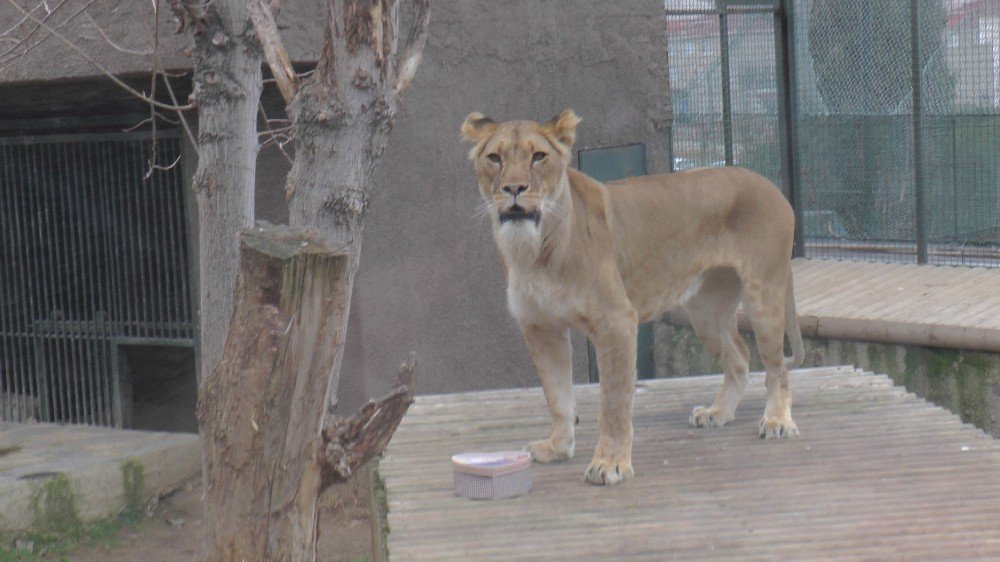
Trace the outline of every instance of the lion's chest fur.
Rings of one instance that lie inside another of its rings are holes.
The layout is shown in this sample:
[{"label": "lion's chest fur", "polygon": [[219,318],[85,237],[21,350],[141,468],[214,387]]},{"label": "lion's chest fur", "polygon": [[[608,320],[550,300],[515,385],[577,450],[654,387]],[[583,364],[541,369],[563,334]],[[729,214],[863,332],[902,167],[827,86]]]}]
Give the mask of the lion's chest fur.
[{"label": "lion's chest fur", "polygon": [[536,324],[572,326],[584,310],[584,298],[579,289],[567,280],[566,276],[538,264],[541,247],[541,235],[538,229],[525,225],[505,224],[495,231],[496,239],[507,266],[507,299],[510,312],[521,324]]},{"label": "lion's chest fur", "polygon": [[583,307],[582,299],[578,291],[556,280],[545,269],[511,267],[508,274],[507,299],[511,314],[522,323],[535,324],[544,324],[573,325],[580,315]]}]

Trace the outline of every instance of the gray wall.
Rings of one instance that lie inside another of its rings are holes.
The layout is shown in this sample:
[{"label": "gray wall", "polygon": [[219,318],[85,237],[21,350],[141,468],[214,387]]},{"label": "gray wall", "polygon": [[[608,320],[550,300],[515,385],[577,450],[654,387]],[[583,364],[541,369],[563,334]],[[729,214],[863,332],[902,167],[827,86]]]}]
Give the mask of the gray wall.
[{"label": "gray wall", "polygon": [[[58,10],[46,21],[50,25],[70,21],[58,29],[71,41],[113,74],[149,73],[154,63],[152,55],[133,54],[153,51],[155,37],[159,36],[160,62],[163,68],[174,69],[190,68],[192,64],[190,56],[191,42],[186,34],[177,35],[172,13],[165,0],[159,0],[159,22],[157,26],[152,3],[147,0],[98,0],[88,6],[88,0],[68,0],[64,2],[49,2],[50,6],[58,6]],[[96,67],[57,39],[45,33],[32,33],[23,54],[18,50],[6,53],[10,46],[7,42],[0,51],[6,52],[0,59],[0,82],[36,81],[86,77],[98,74]],[[293,61],[314,60],[319,51],[321,30],[316,17],[324,4],[323,0],[297,0],[285,4],[281,12],[280,23],[285,44]],[[0,3],[0,28],[5,31],[25,18],[6,1]],[[24,20],[20,30],[11,37],[24,37],[36,24]],[[103,32],[117,45],[134,53],[127,53],[114,48],[101,36]],[[34,2],[18,2],[25,6],[35,6]],[[39,18],[45,11],[39,10],[34,15]],[[93,22],[82,14],[91,15]]]},{"label": "gray wall", "polygon": [[[421,368],[420,392],[428,393],[538,385],[537,379],[516,326],[506,310],[502,272],[487,220],[474,219],[473,213],[480,201],[465,146],[459,140],[459,127],[467,113],[478,110],[497,119],[526,118],[545,121],[568,106],[582,116],[576,148],[645,142],[650,172],[667,172],[667,74],[662,2],[643,0],[608,2],[565,0],[438,0],[434,3],[429,39],[421,65],[390,139],[367,220],[360,271],[355,287],[340,401],[346,405],[384,392],[391,383],[396,367],[409,350],[416,351]],[[578,336],[575,342],[575,378],[587,380],[586,346]]]}]

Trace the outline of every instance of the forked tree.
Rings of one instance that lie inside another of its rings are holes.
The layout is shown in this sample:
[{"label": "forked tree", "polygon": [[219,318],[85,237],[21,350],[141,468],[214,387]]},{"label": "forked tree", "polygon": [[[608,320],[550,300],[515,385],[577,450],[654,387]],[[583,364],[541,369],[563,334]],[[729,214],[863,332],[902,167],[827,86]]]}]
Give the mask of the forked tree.
[{"label": "forked tree", "polygon": [[[414,0],[413,21],[401,50],[398,0],[326,0],[323,15],[323,42],[315,72],[302,81],[290,63],[274,20],[282,1],[240,0],[169,0],[181,26],[195,38],[194,92],[198,102],[200,158],[194,184],[199,203],[203,381],[198,410],[204,453],[209,557],[214,560],[315,560],[317,501],[325,486],[351,477],[355,468],[382,449],[412,398],[412,362],[408,363],[393,394],[347,420],[333,415],[352,289],[375,168],[384,150],[400,102],[416,71],[426,38],[431,0]],[[266,59],[286,103],[296,141],[295,158],[286,183],[291,228],[264,229],[238,236],[251,226],[257,132],[255,125],[262,59]]]}]

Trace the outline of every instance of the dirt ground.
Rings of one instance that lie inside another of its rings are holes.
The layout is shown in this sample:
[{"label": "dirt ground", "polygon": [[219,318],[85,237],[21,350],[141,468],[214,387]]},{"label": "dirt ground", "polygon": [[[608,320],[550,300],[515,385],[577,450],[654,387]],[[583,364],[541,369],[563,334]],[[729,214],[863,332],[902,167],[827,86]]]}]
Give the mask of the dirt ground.
[{"label": "dirt ground", "polygon": [[[201,481],[191,481],[179,490],[159,502],[145,521],[121,531],[114,546],[86,546],[78,548],[65,555],[68,560],[75,562],[187,562],[203,560],[205,536],[202,524]],[[364,470],[350,483],[341,487],[332,487],[321,499],[321,505],[319,529],[318,560],[325,562],[359,562],[374,559],[372,555],[371,484],[368,471]]]}]

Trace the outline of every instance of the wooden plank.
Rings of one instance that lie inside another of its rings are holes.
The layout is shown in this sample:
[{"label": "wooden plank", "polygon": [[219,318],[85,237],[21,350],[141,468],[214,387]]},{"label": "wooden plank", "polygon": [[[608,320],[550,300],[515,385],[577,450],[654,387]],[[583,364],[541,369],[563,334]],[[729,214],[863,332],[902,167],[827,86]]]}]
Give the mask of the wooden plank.
[{"label": "wooden plank", "polygon": [[[1000,270],[951,266],[924,266],[913,264],[896,264],[797,259],[793,261],[796,297],[800,328],[806,337],[822,337],[1000,352]],[[682,314],[668,314],[671,323],[687,324]],[[741,310],[740,329],[749,329],[749,323]]]},{"label": "wooden plank", "polygon": [[[891,319],[900,321],[921,320],[926,321],[927,315],[936,312],[941,305],[943,295],[951,291],[957,281],[969,283],[968,287],[960,287],[963,291],[969,287],[973,287],[977,282],[968,277],[957,276],[947,268],[941,267],[932,267],[926,274],[921,271],[916,272],[911,276],[917,283],[926,284],[923,290],[912,293],[898,293],[894,298],[890,298],[886,295],[882,295],[882,303],[865,311],[866,318],[875,319]],[[963,293],[956,294],[960,299]]]},{"label": "wooden plank", "polygon": [[465,450],[515,448],[546,433],[549,421],[540,388],[419,397],[400,427],[378,469],[387,486],[390,556],[392,560],[627,560],[1000,559],[1000,536],[993,525],[1000,513],[1000,444],[952,415],[892,385],[888,378],[841,367],[801,370],[791,373],[796,417],[802,437],[773,443],[756,439],[756,421],[766,402],[761,373],[754,373],[735,422],[714,430],[688,428],[686,422],[691,406],[711,400],[722,381],[720,376],[645,381],[635,397],[635,478],[611,489],[586,485],[580,478],[596,442],[597,385],[576,387],[581,422],[577,434],[577,457],[566,463],[532,466],[534,490],[519,498],[496,502],[467,500],[453,496],[449,455]]},{"label": "wooden plank", "polygon": [[906,267],[888,268],[864,268],[854,267],[855,271],[864,272],[856,283],[842,283],[825,291],[817,290],[822,296],[812,299],[806,307],[815,311],[814,313],[822,315],[829,314],[831,305],[836,312],[842,310],[844,306],[853,302],[861,296],[870,296],[879,295],[883,299],[890,296],[895,297],[898,292],[895,288],[900,281],[914,278],[912,273]]},{"label": "wooden plank", "polygon": [[860,284],[870,282],[872,277],[867,274],[869,270],[858,268],[857,264],[841,264],[840,266],[829,270],[821,276],[809,276],[800,281],[795,278],[796,286],[802,286],[805,290],[804,297],[801,301],[801,306],[806,308],[811,307],[818,307],[830,297],[832,293],[839,293],[845,291],[844,287],[856,287]]},{"label": "wooden plank", "polygon": [[987,329],[1000,331],[1000,298],[994,297],[988,300],[984,299],[982,304],[966,316],[956,319],[955,322],[961,324],[978,326]]},{"label": "wooden plank", "polygon": [[996,274],[990,275],[990,272],[974,271],[953,272],[948,284],[939,290],[927,295],[922,301],[926,306],[910,306],[911,318],[920,318],[920,310],[924,312],[925,321],[931,323],[950,323],[949,318],[953,313],[976,305],[981,297],[988,297],[1000,290],[1000,285],[997,281]]},{"label": "wooden plank", "polygon": [[969,276],[978,282],[974,286],[965,288],[959,295],[955,295],[947,301],[941,303],[936,309],[937,313],[952,324],[961,324],[970,311],[975,312],[982,304],[995,303],[1000,299],[1000,283],[995,282],[992,276]]},{"label": "wooden plank", "polygon": [[868,268],[862,266],[867,264],[852,264],[851,268],[845,268],[846,275],[836,275],[812,282],[817,284],[810,287],[810,292],[816,291],[804,304],[805,307],[821,310],[830,303],[844,304],[843,298],[847,295],[852,301],[858,295],[865,295],[879,287],[886,286],[894,277],[902,278],[908,275],[903,269]]}]

